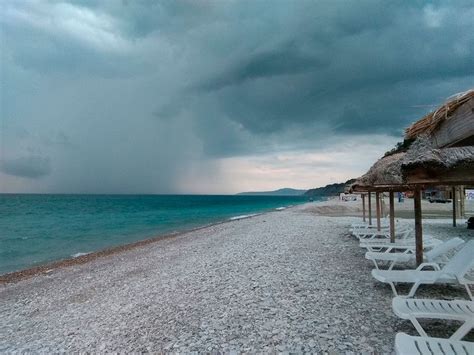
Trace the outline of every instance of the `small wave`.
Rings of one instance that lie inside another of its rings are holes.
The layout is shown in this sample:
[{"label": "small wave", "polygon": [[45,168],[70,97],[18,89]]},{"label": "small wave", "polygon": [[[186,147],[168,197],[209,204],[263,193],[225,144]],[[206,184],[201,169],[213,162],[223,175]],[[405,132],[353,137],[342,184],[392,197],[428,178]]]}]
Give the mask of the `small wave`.
[{"label": "small wave", "polygon": [[228,219],[232,221],[237,220],[249,218],[255,216],[259,215],[257,214],[250,214],[246,215],[243,215],[235,216]]},{"label": "small wave", "polygon": [[284,210],[287,208],[285,207],[277,207],[279,208],[275,208],[275,210],[280,211]]},{"label": "small wave", "polygon": [[90,252],[77,252],[79,253],[72,254],[71,257],[75,258],[86,255],[90,254]]}]

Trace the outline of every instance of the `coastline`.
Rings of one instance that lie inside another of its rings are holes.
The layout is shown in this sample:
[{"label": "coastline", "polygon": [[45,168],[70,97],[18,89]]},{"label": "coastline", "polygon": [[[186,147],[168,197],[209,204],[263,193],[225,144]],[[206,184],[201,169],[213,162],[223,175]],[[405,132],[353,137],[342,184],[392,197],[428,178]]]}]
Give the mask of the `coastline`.
[{"label": "coastline", "polygon": [[[76,265],[56,268],[51,272],[0,285],[0,314],[0,353],[21,352],[46,353],[73,352],[236,352],[391,353],[394,333],[412,331],[410,324],[397,318],[389,309],[393,295],[390,288],[376,282],[369,273],[374,266],[366,260],[357,240],[348,234],[349,225],[361,218],[322,216],[312,212],[313,204],[306,204],[282,211],[275,211],[229,223],[222,223],[163,239],[158,243],[150,243]],[[426,220],[425,233],[442,238],[457,236],[471,238],[472,232],[464,228],[453,229],[448,220]],[[465,290],[458,287],[427,287],[420,290],[420,297],[434,298],[447,297],[465,298]],[[446,333],[446,326],[434,325],[429,330],[434,336]],[[411,225],[413,219],[402,221]]]},{"label": "coastline", "polygon": [[[215,226],[227,223],[236,222],[246,219],[254,218],[261,215],[293,209],[301,209],[305,212],[320,216],[335,217],[362,217],[361,201],[350,201],[342,202],[335,197],[320,201],[306,202],[286,207],[282,210],[281,207],[271,209],[246,215],[236,216],[192,228],[169,233],[159,234],[137,241],[103,249],[75,257],[69,257],[24,269],[3,274],[0,275],[0,285],[15,282],[42,274],[46,275],[56,269],[61,268],[84,264],[100,258],[106,257],[138,248],[169,239],[175,238]],[[448,218],[451,213],[449,204],[437,205],[422,201],[423,205],[424,215],[429,218]],[[411,219],[413,214],[412,207],[412,201],[406,201],[404,204],[397,204],[395,210],[395,217],[402,219]],[[472,211],[474,206],[469,206]],[[458,219],[463,224],[463,219]]]},{"label": "coastline", "polygon": [[[301,209],[305,212],[320,216],[335,217],[362,217],[361,201],[350,201],[342,202],[335,197],[319,201],[303,203],[286,207],[281,211],[280,207],[246,215],[236,216],[200,226],[175,232],[160,234],[134,242],[115,246],[99,250],[75,257],[70,257],[61,259],[36,266],[3,274],[0,275],[0,285],[15,282],[42,274],[46,275],[56,269],[61,268],[84,264],[100,258],[106,257],[138,248],[162,241],[178,237],[222,224],[241,221],[243,219],[250,219],[261,215],[293,209]],[[422,201],[423,205],[424,215],[429,218],[449,218],[451,206],[448,204],[444,205],[430,204],[426,201]],[[395,217],[402,219],[411,219],[413,214],[412,209],[412,201],[407,201],[403,204],[397,204],[395,211]],[[474,206],[470,206],[471,211]],[[461,223],[464,221],[460,219]]]},{"label": "coastline", "polygon": [[[0,275],[0,285],[10,283],[14,283],[24,279],[34,277],[41,274],[46,275],[57,269],[62,268],[85,264],[95,260],[142,247],[164,240],[175,238],[215,226],[227,223],[236,222],[246,219],[253,218],[257,216],[274,212],[281,211],[276,208],[271,210],[245,215],[237,216],[196,227],[179,231],[157,235],[134,242],[115,246],[99,250],[75,257],[70,257],[61,259],[36,266],[24,269],[3,274]],[[284,208],[286,210],[307,204],[303,203]]]}]

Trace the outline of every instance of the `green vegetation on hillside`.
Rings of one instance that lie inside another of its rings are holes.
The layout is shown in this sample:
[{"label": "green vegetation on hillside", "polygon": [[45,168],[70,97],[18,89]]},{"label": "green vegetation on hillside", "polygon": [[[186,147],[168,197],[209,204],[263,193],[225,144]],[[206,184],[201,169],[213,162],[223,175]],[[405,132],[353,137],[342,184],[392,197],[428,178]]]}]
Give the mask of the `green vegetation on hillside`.
[{"label": "green vegetation on hillside", "polygon": [[305,190],[301,190],[289,188],[283,188],[278,190],[270,191],[265,191],[245,192],[239,193],[236,195],[257,195],[276,196],[301,196],[307,191]]},{"label": "green vegetation on hillside", "polygon": [[304,193],[304,196],[312,197],[329,196],[336,196],[343,192],[344,192],[346,185],[349,185],[356,181],[354,180],[356,179],[351,179],[343,183],[336,183],[327,185],[323,187],[315,188],[309,190]]},{"label": "green vegetation on hillside", "polygon": [[392,155],[398,153],[405,152],[409,149],[411,145],[414,141],[413,139],[405,139],[405,140],[396,144],[395,148],[392,149],[384,154],[384,157]]}]

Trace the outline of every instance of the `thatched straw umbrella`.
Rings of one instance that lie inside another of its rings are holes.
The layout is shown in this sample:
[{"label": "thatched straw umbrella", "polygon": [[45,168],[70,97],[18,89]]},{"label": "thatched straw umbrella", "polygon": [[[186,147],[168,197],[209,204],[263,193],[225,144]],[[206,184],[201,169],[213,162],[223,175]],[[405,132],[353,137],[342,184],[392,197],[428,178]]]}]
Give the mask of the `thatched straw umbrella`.
[{"label": "thatched straw umbrella", "polygon": [[368,171],[368,172],[359,178],[353,185],[355,188],[357,185],[364,186],[368,186],[376,188],[377,186],[398,185],[404,184],[403,178],[401,172],[401,164],[406,152],[401,152],[385,156],[377,161]]},{"label": "thatched straw umbrella", "polygon": [[453,185],[470,184],[474,183],[474,145],[458,147],[439,148],[435,148],[432,140],[425,136],[421,136],[412,145],[403,160],[401,165],[403,181],[413,184],[435,184],[441,181],[445,184]]}]

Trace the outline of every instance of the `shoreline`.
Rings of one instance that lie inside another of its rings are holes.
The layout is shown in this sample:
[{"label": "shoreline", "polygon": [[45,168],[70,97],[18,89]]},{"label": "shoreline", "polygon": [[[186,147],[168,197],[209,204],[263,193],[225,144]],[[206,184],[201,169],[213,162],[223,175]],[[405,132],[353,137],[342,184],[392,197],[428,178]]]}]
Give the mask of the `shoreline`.
[{"label": "shoreline", "polygon": [[[0,285],[13,283],[40,275],[47,275],[53,271],[62,268],[85,264],[98,259],[121,253],[161,241],[172,239],[191,233],[227,223],[240,221],[244,219],[249,219],[269,213],[282,211],[275,208],[273,209],[248,215],[241,215],[195,227],[190,229],[157,235],[134,242],[124,244],[106,248],[75,257],[69,257],[28,268],[3,274],[0,274]],[[309,203],[308,202],[284,208],[287,210]]]},{"label": "shoreline", "polygon": [[[302,204],[286,211],[266,213],[234,223],[220,223],[191,232],[172,235],[158,243],[153,243],[71,267],[59,268],[51,272],[0,286],[0,312],[2,316],[0,327],[0,353],[27,352],[167,352],[274,353],[278,352],[345,353],[391,353],[394,333],[413,331],[411,324],[396,317],[389,309],[393,295],[391,289],[374,281],[370,272],[374,266],[366,260],[357,240],[348,234],[348,227],[359,218],[341,216],[336,218],[312,213],[314,204]],[[428,220],[425,226],[426,233],[438,238],[462,237],[465,241],[472,237],[471,231],[463,228],[454,229],[448,221]],[[458,287],[424,287],[418,296],[427,298],[454,297],[466,298],[465,289]],[[435,325],[428,330],[436,337],[446,333],[446,327]]]},{"label": "shoreline", "polygon": [[[133,242],[115,246],[91,252],[87,254],[76,257],[68,257],[54,261],[20,270],[7,273],[0,275],[0,285],[13,283],[40,275],[46,275],[55,270],[72,266],[85,264],[98,259],[107,257],[118,254],[162,241],[168,240],[223,224],[240,221],[253,218],[275,212],[280,212],[292,209],[302,209],[305,213],[309,213],[317,216],[336,217],[354,217],[358,218],[362,217],[362,210],[360,201],[350,202],[341,202],[336,197],[322,200],[292,205],[281,210],[280,207],[249,214],[233,216],[223,220],[217,221],[200,226],[175,232],[160,234]],[[397,204],[395,211],[395,218],[406,219],[412,219],[411,203]],[[431,211],[424,209],[424,213],[426,219],[438,219],[447,218],[446,216],[437,214],[438,211]],[[428,206],[434,206],[424,201],[424,208]],[[459,219],[460,222],[465,220]]]}]

